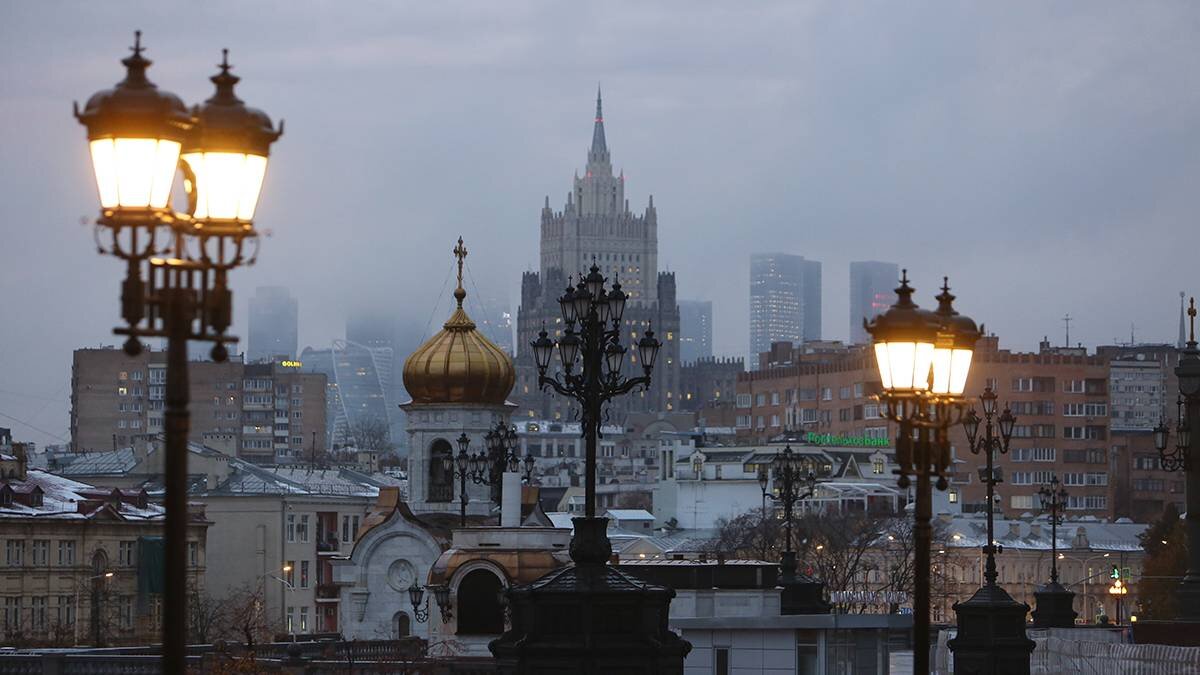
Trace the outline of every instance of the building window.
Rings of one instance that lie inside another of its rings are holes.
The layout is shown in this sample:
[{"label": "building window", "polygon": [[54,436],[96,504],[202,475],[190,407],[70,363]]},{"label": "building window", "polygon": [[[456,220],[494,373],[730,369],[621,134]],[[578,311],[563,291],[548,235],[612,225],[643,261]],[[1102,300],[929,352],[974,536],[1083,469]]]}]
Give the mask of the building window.
[{"label": "building window", "polygon": [[285,567],[285,578],[288,586],[294,587],[296,570],[295,565],[295,561],[291,560],[287,560]]},{"label": "building window", "polygon": [[131,566],[135,564],[135,554],[134,549],[136,541],[120,541],[118,551],[118,564],[122,566]]},{"label": "building window", "polygon": [[189,541],[187,545],[188,549],[188,565],[195,567],[199,565],[199,549],[198,542],[194,541]]},{"label": "building window", "polygon": [[286,519],[286,541],[293,544],[296,540],[296,514],[287,514]]},{"label": "building window", "polygon": [[302,633],[308,633],[308,623],[309,607],[304,606],[299,609],[299,631]]},{"label": "building window", "polygon": [[34,540],[32,544],[32,564],[35,566],[47,566],[49,563],[49,540]]},{"label": "building window", "polygon": [[306,515],[300,515],[297,527],[297,540],[303,543],[307,543],[310,541],[309,536],[309,515],[305,514]]},{"label": "building window", "polygon": [[124,595],[119,598],[118,604],[119,622],[120,627],[125,630],[132,629],[133,625],[133,596],[128,595]]},{"label": "building window", "polygon": [[295,633],[295,607],[289,606],[286,613],[286,628],[289,633]]},{"label": "building window", "polygon": [[309,560],[300,561],[300,588],[308,588],[309,584]]},{"label": "building window", "polygon": [[58,566],[70,566],[75,564],[75,541],[59,541],[58,548]]},{"label": "building window", "polygon": [[5,633],[12,635],[19,634],[21,630],[21,597],[4,597],[4,609],[3,616]]},{"label": "building window", "polygon": [[24,541],[16,540],[6,540],[6,564],[11,567],[19,567],[24,565]]},{"label": "building window", "polygon": [[45,632],[48,626],[47,621],[47,616],[48,596],[35,596],[31,598],[31,628],[34,632],[41,633]]},{"label": "building window", "polygon": [[60,595],[58,599],[56,610],[56,623],[60,626],[72,626],[75,622],[75,607],[74,596],[68,595]]},{"label": "building window", "polygon": [[713,671],[714,675],[730,675],[730,647],[717,647],[713,649],[714,659],[714,664]]}]

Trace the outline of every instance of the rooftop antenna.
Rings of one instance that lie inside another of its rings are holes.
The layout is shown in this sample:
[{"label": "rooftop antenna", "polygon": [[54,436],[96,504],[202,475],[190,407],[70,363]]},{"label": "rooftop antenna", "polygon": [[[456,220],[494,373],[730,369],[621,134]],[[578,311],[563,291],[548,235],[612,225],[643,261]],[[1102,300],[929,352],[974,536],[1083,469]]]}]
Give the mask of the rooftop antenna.
[{"label": "rooftop antenna", "polygon": [[1063,321],[1065,325],[1065,341],[1064,346],[1068,348],[1070,347],[1070,322],[1072,321],[1072,317],[1068,313],[1063,317]]}]

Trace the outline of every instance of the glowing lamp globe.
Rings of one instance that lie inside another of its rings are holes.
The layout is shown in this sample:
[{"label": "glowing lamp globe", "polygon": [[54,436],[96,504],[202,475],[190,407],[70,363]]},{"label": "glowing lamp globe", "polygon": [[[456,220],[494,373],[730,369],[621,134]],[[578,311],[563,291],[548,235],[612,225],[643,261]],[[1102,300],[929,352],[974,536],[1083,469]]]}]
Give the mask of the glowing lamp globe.
[{"label": "glowing lamp globe", "polygon": [[109,211],[122,210],[130,216],[167,209],[183,143],[194,122],[183,102],[175,95],[158,89],[145,75],[152,62],[143,57],[139,31],[135,35],[133,54],[122,60],[127,70],[125,79],[110,89],[100,91],[91,96],[81,112],[76,103],[74,116],[86,127],[92,163],[102,209]]},{"label": "glowing lamp globe", "polygon": [[896,290],[898,300],[888,310],[868,322],[864,318],[864,327],[872,337],[877,363],[883,389],[889,393],[908,393],[923,392],[929,388],[929,377],[932,366],[937,336],[936,324],[931,313],[920,309],[912,300],[913,288],[909,286],[905,269],[900,285]]},{"label": "glowing lamp globe", "polygon": [[187,138],[182,151],[182,158],[191,174],[186,178],[193,182],[189,191],[194,203],[194,216],[198,229],[225,231],[250,230],[266,172],[270,145],[282,134],[282,128],[275,130],[269,117],[263,112],[246,106],[234,93],[234,85],[241,79],[231,73],[226,50],[218,74],[210,78],[216,87],[215,94],[195,110],[197,125]]},{"label": "glowing lamp globe", "polygon": [[949,292],[948,279],[944,279],[943,292],[936,297],[940,304],[934,314],[938,321],[938,331],[934,348],[932,369],[933,373],[931,392],[940,395],[961,396],[964,392],[973,356],[974,347],[982,333],[973,320],[954,311],[952,304],[955,297]]}]

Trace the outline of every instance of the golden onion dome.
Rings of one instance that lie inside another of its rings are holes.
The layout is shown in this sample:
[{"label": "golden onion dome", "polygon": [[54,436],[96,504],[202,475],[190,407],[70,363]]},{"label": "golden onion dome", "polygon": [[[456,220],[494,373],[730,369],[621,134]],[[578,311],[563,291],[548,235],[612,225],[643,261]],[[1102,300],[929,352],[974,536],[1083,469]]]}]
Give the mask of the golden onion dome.
[{"label": "golden onion dome", "polygon": [[454,293],[457,307],[441,331],[426,342],[406,359],[403,370],[403,382],[414,403],[459,403],[504,404],[515,383],[515,372],[510,356],[475,329],[476,325],[462,308],[466,293],[462,285],[463,260],[467,253],[460,236],[454,253],[458,260],[458,285]]}]

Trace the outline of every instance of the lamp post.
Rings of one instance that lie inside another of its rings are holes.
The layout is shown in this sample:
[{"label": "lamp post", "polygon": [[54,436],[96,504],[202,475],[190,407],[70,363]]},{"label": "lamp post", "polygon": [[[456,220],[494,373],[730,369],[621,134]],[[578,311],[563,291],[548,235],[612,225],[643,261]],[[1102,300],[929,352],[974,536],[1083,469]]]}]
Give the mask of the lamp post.
[{"label": "lamp post", "polygon": [[[958,634],[948,645],[955,653],[956,671],[976,673],[1029,673],[1029,659],[1034,643],[1025,636],[1025,617],[1029,609],[1028,605],[1015,601],[997,582],[996,554],[1001,551],[995,540],[994,523],[995,501],[995,485],[1003,480],[1000,471],[994,464],[995,453],[1007,454],[1016,419],[1007,406],[1001,413],[997,409],[997,395],[989,384],[979,398],[983,414],[982,419],[972,406],[962,421],[971,452],[985,455],[985,466],[979,469],[980,480],[986,484],[987,542],[982,550],[986,556],[983,586],[966,601],[952,605],[957,617]],[[944,305],[947,301],[945,291],[939,299]],[[982,422],[983,434],[978,433]]]},{"label": "lamp post", "polygon": [[[220,363],[229,356],[224,343],[237,341],[225,333],[232,321],[232,296],[226,282],[229,270],[253,262],[258,249],[253,220],[267,166],[270,145],[282,134],[263,112],[247,107],[232,91],[239,78],[231,74],[226,52],[214,82],[216,94],[190,111],[177,96],[158,89],[145,75],[151,62],[143,56],[139,30],[131,54],[123,60],[127,75],[115,87],[95,93],[75,116],[85,126],[102,210],[95,227],[99,252],[113,255],[127,263],[121,291],[122,317],[127,325],[113,332],[128,336],[123,349],[132,356],[141,352],[141,337],[167,338],[167,372],[165,398],[165,571],[163,623],[163,672],[184,672],[186,651],[187,438],[190,422],[188,406],[187,340],[213,341],[212,358]],[[171,191],[181,170],[188,201],[186,213],[176,213],[171,204]]]},{"label": "lamp post", "polygon": [[[640,388],[648,389],[660,344],[648,328],[637,344],[637,357],[643,372],[642,376],[626,377],[621,373],[627,349],[621,343],[622,321],[627,298],[617,280],[606,290],[606,279],[594,263],[587,276],[582,275],[576,287],[569,286],[559,300],[565,331],[561,338],[552,341],[544,329],[531,344],[539,375],[538,384],[578,403],[581,411],[582,433],[585,439],[585,517],[574,519],[575,533],[570,546],[573,560],[603,563],[612,553],[606,534],[607,519],[595,516],[597,448],[604,407],[611,400]],[[560,357],[561,375],[546,375],[555,349]]]},{"label": "lamp post", "polygon": [[770,472],[775,491],[765,491],[765,497],[780,504],[783,509],[783,518],[785,529],[785,548],[781,555],[782,580],[787,581],[794,579],[797,567],[796,554],[792,547],[792,528],[795,504],[814,495],[817,483],[816,476],[799,455],[795,454],[788,444],[782,450],[777,452],[771,463]]},{"label": "lamp post", "polygon": [[[407,589],[414,617],[419,623],[425,623],[429,617],[429,598],[425,596],[426,587],[422,587],[414,581]],[[443,623],[449,622],[453,617],[452,608],[450,602],[450,594],[449,587],[444,584],[430,585],[428,588],[436,601]]]},{"label": "lamp post", "polygon": [[1073,627],[1078,614],[1073,609],[1074,593],[1060,583],[1057,562],[1059,555],[1057,551],[1057,526],[1063,522],[1063,511],[1067,504],[1068,493],[1061,485],[1057,476],[1052,476],[1049,485],[1040,487],[1038,494],[1042,510],[1046,512],[1051,528],[1051,541],[1052,549],[1050,582],[1036,588],[1034,592],[1036,607],[1032,613],[1034,627],[1047,627]]},{"label": "lamp post", "polygon": [[792,545],[792,530],[795,505],[800,502],[813,496],[818,482],[809,462],[793,452],[788,444],[772,458],[769,472],[774,490],[764,490],[765,497],[782,505],[785,531],[785,547],[780,559],[781,613],[785,615],[829,613],[830,605],[824,601],[823,584],[797,572],[797,557]]},{"label": "lamp post", "polygon": [[459,451],[455,457],[443,456],[443,469],[453,479],[458,477],[459,483],[460,515],[460,527],[466,527],[466,512],[469,501],[469,496],[467,490],[467,480],[477,484],[486,484],[488,480],[487,459],[482,453],[474,454],[469,453],[470,445],[470,438],[463,432],[457,440]]},{"label": "lamp post", "polygon": [[1200,460],[1197,456],[1197,438],[1190,433],[1191,424],[1200,418],[1200,354],[1195,335],[1196,306],[1192,297],[1187,311],[1189,318],[1189,339],[1175,369],[1181,394],[1174,447],[1169,447],[1169,430],[1165,422],[1156,427],[1154,437],[1163,468],[1171,472],[1184,471],[1186,483],[1186,510],[1185,519],[1188,547],[1187,570],[1179,585],[1178,620],[1200,623]]},{"label": "lamp post", "polygon": [[[982,548],[986,556],[985,577],[987,586],[996,586],[997,573],[995,559],[998,548],[995,543],[994,524],[994,489],[996,484],[1003,481],[1000,470],[994,466],[994,457],[996,452],[1003,454],[1007,453],[1016,419],[1007,406],[1001,414],[997,415],[997,396],[989,384],[980,398],[984,416],[982,421],[973,407],[962,421],[972,454],[984,453],[987,465],[979,469],[980,480],[986,484],[987,544]],[[981,438],[978,434],[981,421],[984,425],[984,434]]]},{"label": "lamp post", "polygon": [[[681,673],[690,645],[668,628],[671,589],[647,583],[607,564],[612,552],[606,529],[608,519],[596,516],[596,481],[597,445],[606,404],[613,399],[649,385],[660,345],[649,326],[637,343],[636,358],[642,370],[641,376],[625,377],[622,372],[627,349],[620,342],[626,327],[623,318],[627,297],[616,280],[609,289],[599,267],[593,263],[586,277],[568,288],[559,300],[564,334],[553,341],[544,328],[531,344],[541,389],[549,388],[579,404],[585,448],[585,517],[572,518],[575,530],[568,550],[574,564],[552,571],[531,583],[507,590],[511,619],[507,632],[489,644],[499,673],[564,672],[582,673],[635,672]],[[551,377],[546,374],[556,349],[560,360],[561,371]]]},{"label": "lamp post", "polygon": [[879,396],[888,419],[899,426],[896,448],[898,486],[906,490],[916,477],[914,524],[914,672],[929,672],[929,659],[932,487],[944,490],[948,487],[946,472],[951,463],[948,429],[962,419],[961,398],[970,368],[974,346],[981,333],[973,321],[954,312],[947,284],[943,286],[938,313],[921,310],[912,300],[913,288],[909,286],[905,269],[897,294],[897,302],[864,326],[871,335],[883,391]]}]

